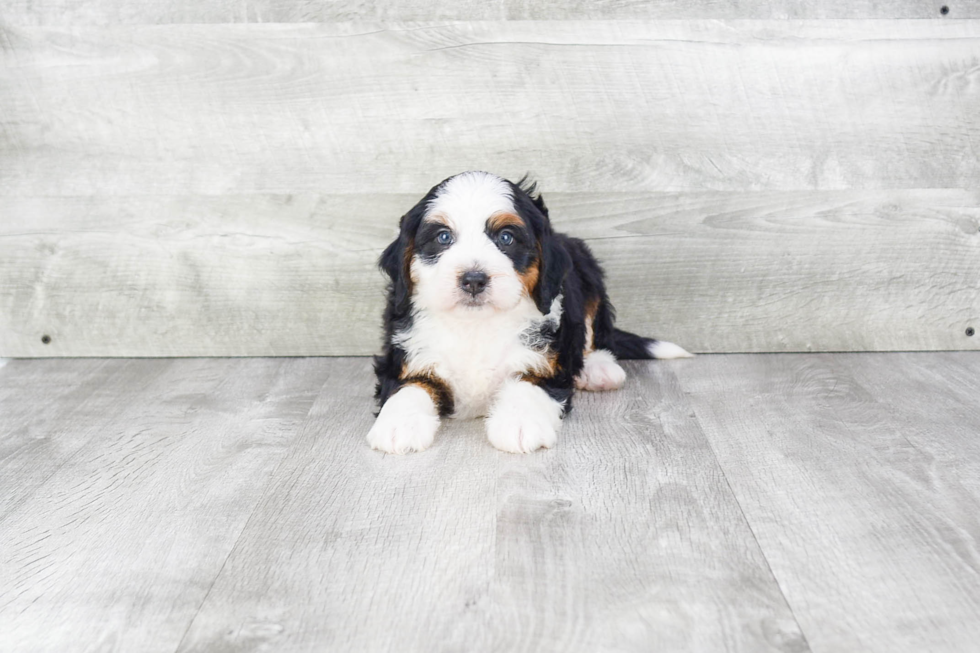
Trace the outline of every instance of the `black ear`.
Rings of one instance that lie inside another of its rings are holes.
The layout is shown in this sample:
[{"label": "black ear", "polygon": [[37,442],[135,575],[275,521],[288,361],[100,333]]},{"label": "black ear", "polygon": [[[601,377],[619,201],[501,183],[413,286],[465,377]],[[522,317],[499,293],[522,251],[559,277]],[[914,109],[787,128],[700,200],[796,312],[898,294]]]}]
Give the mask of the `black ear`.
[{"label": "black ear", "polygon": [[537,185],[529,180],[529,176],[525,175],[517,184],[511,184],[514,196],[515,208],[525,222],[531,226],[537,240],[539,256],[539,278],[532,294],[538,309],[544,314],[548,314],[554,299],[562,293],[565,280],[572,267],[572,258],[565,244],[564,237],[553,232],[550,221],[548,209],[541,195],[537,193]]},{"label": "black ear", "polygon": [[404,217],[402,223],[402,231],[396,239],[386,247],[379,260],[378,264],[380,268],[390,279],[389,294],[389,306],[395,313],[399,314],[408,311],[411,292],[411,283],[407,266],[410,254],[407,250],[411,245],[410,240],[404,232]]},{"label": "black ear", "polygon": [[572,258],[560,237],[550,232],[539,237],[540,252],[541,254],[539,279],[534,292],[534,300],[539,311],[546,316],[550,311],[553,300],[562,293],[565,280],[572,266]]},{"label": "black ear", "polygon": [[514,186],[525,194],[530,201],[546,219],[549,218],[549,211],[545,204],[541,195],[537,193],[537,182],[530,180],[530,173],[526,173]]},{"label": "black ear", "polygon": [[410,301],[412,290],[412,284],[409,267],[413,253],[415,234],[425,214],[427,205],[435,195],[439,185],[431,189],[414,207],[401,217],[399,224],[400,230],[398,237],[386,247],[379,259],[378,264],[380,268],[391,280],[389,287],[387,315],[390,319],[397,319],[406,315],[411,310]]},{"label": "black ear", "polygon": [[393,242],[386,247],[378,261],[379,268],[393,281],[400,273],[400,269],[403,259],[404,247],[402,242],[401,233]]}]

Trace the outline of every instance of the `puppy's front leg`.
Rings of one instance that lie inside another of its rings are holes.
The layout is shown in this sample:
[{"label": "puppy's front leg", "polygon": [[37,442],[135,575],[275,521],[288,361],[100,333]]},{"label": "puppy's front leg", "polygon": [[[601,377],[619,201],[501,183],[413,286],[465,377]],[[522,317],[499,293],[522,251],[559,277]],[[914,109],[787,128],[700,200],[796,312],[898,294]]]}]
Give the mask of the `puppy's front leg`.
[{"label": "puppy's front leg", "polygon": [[388,453],[403,454],[415,451],[422,451],[431,445],[439,425],[439,416],[437,407],[430,394],[421,385],[409,384],[401,387],[385,401],[375,422],[368,434],[367,439],[371,447]]},{"label": "puppy's front leg", "polygon": [[496,396],[485,423],[488,439],[494,447],[500,450],[513,453],[528,453],[541,448],[551,448],[556,442],[562,419],[563,405],[551,397],[543,388],[524,380],[507,380]]}]

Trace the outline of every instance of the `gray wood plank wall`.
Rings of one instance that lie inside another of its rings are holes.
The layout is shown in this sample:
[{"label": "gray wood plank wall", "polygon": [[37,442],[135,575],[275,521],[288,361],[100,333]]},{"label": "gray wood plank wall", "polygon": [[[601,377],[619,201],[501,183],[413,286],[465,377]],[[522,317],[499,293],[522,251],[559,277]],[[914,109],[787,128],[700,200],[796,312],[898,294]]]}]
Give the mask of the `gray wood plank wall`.
[{"label": "gray wood plank wall", "polygon": [[477,18],[535,19],[472,21],[465,4],[409,3],[381,12],[353,2],[314,8],[310,3],[123,3],[101,0],[67,12],[65,3],[12,2],[0,15],[0,356],[368,355],[378,347],[383,282],[373,263],[394,232],[397,219],[432,183],[463,169],[486,169],[513,178],[529,172],[539,180],[559,229],[586,238],[605,263],[623,327],[673,340],[699,352],[980,349],[966,329],[980,326],[980,19],[980,3],[952,4],[945,18],[934,3],[825,3],[819,11],[795,2],[696,6],[606,3],[481,3],[470,8]]},{"label": "gray wood plank wall", "polygon": [[390,21],[469,20],[669,19],[731,19],[934,18],[940,16],[955,18],[980,18],[980,2],[973,0],[826,0],[819,2],[804,0],[741,0],[737,2],[718,0],[669,0],[657,2],[630,0],[403,0],[396,2],[368,2],[363,0],[224,0],[101,0],[82,2],[75,0],[7,0],[6,19],[24,25],[87,25],[185,23],[283,23],[367,20]]}]

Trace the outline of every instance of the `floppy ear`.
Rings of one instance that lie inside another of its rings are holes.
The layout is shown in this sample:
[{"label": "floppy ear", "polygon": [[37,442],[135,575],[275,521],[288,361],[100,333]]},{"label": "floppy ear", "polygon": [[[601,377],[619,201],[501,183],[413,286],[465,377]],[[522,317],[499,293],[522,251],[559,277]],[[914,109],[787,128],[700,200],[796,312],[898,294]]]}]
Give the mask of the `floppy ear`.
[{"label": "floppy ear", "polygon": [[537,282],[531,294],[539,311],[546,316],[550,311],[553,300],[563,292],[564,281],[572,267],[572,258],[561,236],[556,236],[552,230],[548,209],[542,197],[536,192],[536,183],[530,182],[527,174],[516,184],[511,184],[514,194],[515,207],[523,219],[532,227],[537,239],[539,262],[539,273]]},{"label": "floppy ear", "polygon": [[537,308],[543,314],[547,315],[550,311],[553,300],[563,292],[564,282],[572,266],[572,258],[561,241],[549,232],[539,237],[540,257],[540,270],[538,282],[533,294]]},{"label": "floppy ear", "polygon": [[411,239],[405,235],[403,218],[402,223],[402,231],[396,239],[386,247],[378,262],[379,268],[390,278],[389,295],[389,301],[396,312],[401,313],[408,310],[411,293],[411,280],[409,270]]},{"label": "floppy ear", "polygon": [[378,261],[379,268],[391,279],[388,298],[388,310],[393,319],[410,311],[410,301],[412,290],[412,282],[410,274],[410,265],[413,253],[415,233],[424,216],[427,204],[434,195],[438,187],[436,186],[399,220],[400,233],[397,238],[387,246]]}]

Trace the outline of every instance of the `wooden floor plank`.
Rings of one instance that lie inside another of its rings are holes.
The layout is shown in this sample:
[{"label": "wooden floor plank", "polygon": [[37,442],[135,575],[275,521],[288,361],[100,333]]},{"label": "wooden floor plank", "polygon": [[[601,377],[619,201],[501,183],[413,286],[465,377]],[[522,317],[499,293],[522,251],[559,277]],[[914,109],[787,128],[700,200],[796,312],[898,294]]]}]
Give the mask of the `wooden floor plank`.
[{"label": "wooden floor plank", "polygon": [[244,532],[182,644],[180,651],[253,650],[324,651],[383,651],[488,650],[485,624],[493,565],[496,453],[484,439],[475,421],[444,426],[432,448],[421,455],[387,456],[369,449],[364,440],[373,418],[370,411],[373,380],[369,361],[362,359],[331,360],[334,374],[315,405],[300,437]]},{"label": "wooden floor plank", "polygon": [[[919,374],[902,355],[733,356],[702,358],[678,369],[682,384],[783,591],[814,651],[969,651],[980,638],[980,549],[979,497],[974,484],[962,482],[960,472],[977,461],[956,465],[921,447],[924,430],[935,445],[950,432],[950,423],[932,428],[927,421],[938,404],[929,397],[944,391],[940,380],[931,378],[928,395],[895,381],[901,376]],[[894,407],[902,402],[924,416],[916,420]],[[976,431],[980,425],[975,418],[958,426]],[[873,359],[877,367],[858,372]],[[880,395],[895,393],[886,403]]]},{"label": "wooden floor plank", "polygon": [[[129,409],[134,401],[141,400],[148,387],[170,367],[171,363],[165,360],[75,359],[77,360],[15,361],[0,375],[0,509],[0,521],[30,496],[82,447],[101,433],[112,419]],[[171,383],[179,381],[177,377],[169,379]]]},{"label": "wooden floor plank", "polygon": [[167,384],[153,383],[124,413],[106,424],[37,491],[4,519],[0,533],[0,624],[0,650],[63,651],[70,650],[173,651],[233,545],[294,432],[295,424],[305,417],[328,369],[320,360],[259,359],[255,360],[191,360],[168,363],[175,372]]},{"label": "wooden floor plank", "polygon": [[[498,453],[485,442],[480,421],[445,424],[433,449],[419,456],[385,457],[366,449],[362,439],[372,418],[362,411],[371,391],[366,361],[350,364],[349,382],[334,385],[316,404],[306,433],[248,526],[183,643],[181,651],[240,650],[262,645],[281,650],[545,650],[578,651],[605,645],[643,651],[651,642],[675,646],[675,650],[806,650],[797,627],[725,484],[705,447],[686,442],[697,430],[684,408],[661,420],[677,448],[671,452],[652,443],[664,434],[645,414],[654,409],[635,393],[611,405],[583,403],[578,415],[602,415],[604,410],[629,409],[631,419],[604,425],[601,418],[570,423],[560,449],[527,458]],[[659,458],[672,452],[680,469],[674,476]],[[629,446],[611,437],[621,428],[629,431]],[[633,393],[649,389],[651,378],[639,379]],[[613,481],[628,484],[621,492],[606,492]]]},{"label": "wooden floor plank", "polygon": [[368,359],[262,359],[142,361],[13,361],[0,371],[0,424],[17,426],[0,431],[0,490],[11,491],[10,468],[24,479],[32,461],[50,473],[0,520],[0,650],[247,651],[259,650],[522,651],[964,651],[980,638],[980,551],[980,462],[977,353],[704,356],[690,361],[628,363],[628,386],[618,393],[581,395],[555,449],[523,457],[500,453],[487,444],[480,421],[447,423],[428,452],[402,457],[374,453],[363,440],[371,421],[372,378]]},{"label": "wooden floor plank", "polygon": [[581,394],[554,450],[530,456],[503,456],[498,484],[496,556],[492,611],[495,652],[645,651],[809,651],[807,645],[670,368],[684,363],[628,363],[628,385],[618,393]]},{"label": "wooden floor plank", "polygon": [[974,352],[907,352],[880,356],[852,356],[827,358],[828,364],[846,371],[880,403],[886,405],[896,421],[907,425],[902,434],[925,454],[935,456],[942,469],[949,473],[955,467],[961,467],[958,476],[971,486],[974,497],[980,497],[980,379],[980,353]]}]

